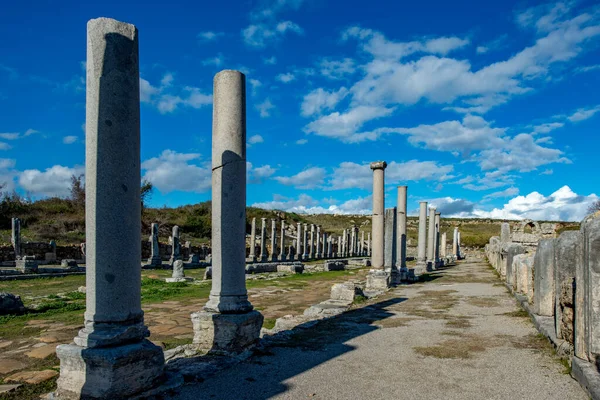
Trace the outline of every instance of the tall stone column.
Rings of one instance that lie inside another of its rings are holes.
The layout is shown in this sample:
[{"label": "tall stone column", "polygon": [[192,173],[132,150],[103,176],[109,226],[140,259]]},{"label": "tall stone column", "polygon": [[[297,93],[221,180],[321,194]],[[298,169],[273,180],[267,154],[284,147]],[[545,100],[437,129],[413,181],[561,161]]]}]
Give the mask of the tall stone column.
[{"label": "tall stone column", "polygon": [[458,252],[458,227],[455,227],[453,231],[453,236],[452,253],[453,257],[457,258]]},{"label": "tall stone column", "polygon": [[456,256],[457,254],[457,259],[462,259],[461,250],[461,233],[459,230],[457,233],[457,251]]},{"label": "tall stone column", "polygon": [[366,289],[377,291],[388,289],[390,282],[390,275],[384,269],[384,240],[385,228],[384,224],[385,202],[385,195],[384,190],[385,178],[384,171],[388,164],[384,161],[370,163],[370,167],[373,171],[373,190],[372,235],[372,244],[371,269],[367,277],[367,282]]},{"label": "tall stone column", "polygon": [[272,218],[271,223],[271,247],[270,260],[273,261],[277,261],[277,235],[276,220]]},{"label": "tall stone column", "polygon": [[341,244],[340,257],[345,257],[346,255],[346,250],[345,252],[346,244],[346,229],[344,229],[342,235],[341,240]]},{"label": "tall stone column", "polygon": [[248,299],[245,280],[245,232],[246,210],[246,100],[245,75],[238,71],[224,70],[215,75],[213,94],[212,184],[212,287],[208,301],[201,312],[195,313],[191,316],[194,332],[193,342],[200,350],[220,353],[225,352],[238,353],[255,344],[258,340],[264,317],[254,309]]},{"label": "tall stone column", "polygon": [[257,218],[253,217],[251,223],[250,245],[249,256],[247,260],[247,261],[251,262],[255,262],[256,260],[256,219]]},{"label": "tall stone column", "polygon": [[407,234],[406,235],[407,223],[407,186],[397,186],[397,232],[396,236],[397,244],[396,243],[397,251],[397,262],[396,264],[400,274],[400,280],[405,282],[408,278],[408,270],[406,262]]},{"label": "tall stone column", "polygon": [[326,232],[323,232],[323,258],[329,258],[330,256],[329,251],[330,253],[330,245],[329,238]]},{"label": "tall stone column", "polygon": [[310,237],[308,258],[313,260],[314,256],[314,240],[315,230],[315,226],[316,225],[312,224],[310,226]]},{"label": "tall stone column", "polygon": [[351,256],[355,256],[355,248],[356,234],[354,225],[351,229],[350,234],[350,250],[349,255]]},{"label": "tall stone column", "polygon": [[304,225],[303,238],[303,259],[306,260],[308,259],[309,255],[307,251],[308,251],[307,244],[308,246],[308,224],[305,223]]},{"label": "tall stone column", "polygon": [[266,234],[267,230],[266,225],[266,218],[261,218],[261,228],[260,249],[261,251],[260,256],[260,260],[261,262],[265,262],[267,261],[266,240]]},{"label": "tall stone column", "polygon": [[421,201],[420,204],[419,221],[418,244],[417,261],[415,271],[415,275],[418,276],[422,274],[426,271],[427,263],[426,251],[427,231],[427,201]]},{"label": "tall stone column", "polygon": [[297,235],[295,248],[296,254],[296,260],[300,261],[301,259],[302,261],[302,251],[301,247],[302,239],[302,225],[299,221],[297,224]]},{"label": "tall stone column", "polygon": [[427,266],[428,270],[432,270],[435,266],[435,238],[436,232],[435,223],[435,219],[436,207],[430,207],[429,212],[428,230],[427,251]]},{"label": "tall stone column", "polygon": [[364,243],[365,239],[364,235],[364,231],[362,231],[361,234],[360,246],[359,247],[360,256],[364,256],[365,255],[364,252],[365,247]]},{"label": "tall stone column", "polygon": [[151,245],[151,255],[147,262],[150,266],[157,267],[162,266],[162,259],[160,255],[159,238],[158,239],[159,231],[159,227],[158,223],[151,223],[151,234],[149,238],[149,241]]},{"label": "tall stone column", "polygon": [[367,234],[367,256],[370,257],[371,255],[371,234],[369,231]]},{"label": "tall stone column", "polygon": [[342,237],[340,236],[338,236],[336,250],[336,254],[334,255],[338,258],[341,258],[342,256]]},{"label": "tall stone column", "polygon": [[279,257],[280,261],[284,261],[286,260],[285,243],[285,221],[281,220],[281,230],[280,249],[280,253]]},{"label": "tall stone column", "polygon": [[385,269],[390,275],[390,283],[395,285],[400,283],[400,276],[397,267],[397,211],[396,207],[385,210],[385,234],[384,238],[385,242],[384,249],[384,257],[385,261],[384,263]]},{"label": "tall stone column", "polygon": [[441,243],[440,250],[440,254],[442,258],[446,258],[447,256],[447,233],[445,232],[443,232],[441,236]]},{"label": "tall stone column", "polygon": [[293,239],[291,244],[288,249],[287,258],[289,261],[293,261],[294,259],[295,253],[297,248],[297,244],[296,239]]},{"label": "tall stone column", "polygon": [[316,244],[315,257],[318,258],[322,258],[322,250],[320,241],[321,239],[321,229],[320,225],[317,225],[316,228]]},{"label": "tall stone column", "polygon": [[439,256],[440,236],[440,231],[441,213],[436,211],[435,216],[435,224],[434,247],[434,256],[435,264],[434,264],[436,268],[441,266],[441,261]]},{"label": "tall stone column", "polygon": [[172,248],[170,262],[172,266],[175,261],[181,260],[181,252],[180,233],[180,229],[176,224],[172,229],[172,233],[171,240]]},{"label": "tall stone column", "polygon": [[60,375],[55,396],[59,398],[128,398],[144,392],[160,381],[164,366],[163,350],[146,339],[150,334],[144,322],[141,300],[140,256],[141,252],[140,145],[140,108],[139,85],[138,30],[133,25],[106,18],[89,20],[87,27],[86,103],[86,306],[84,327],[74,339],[74,344],[59,345],[56,350],[60,363]]},{"label": "tall stone column", "polygon": [[11,222],[12,228],[11,243],[12,243],[15,255],[15,259],[17,260],[21,258],[21,239],[20,218],[12,218]]}]

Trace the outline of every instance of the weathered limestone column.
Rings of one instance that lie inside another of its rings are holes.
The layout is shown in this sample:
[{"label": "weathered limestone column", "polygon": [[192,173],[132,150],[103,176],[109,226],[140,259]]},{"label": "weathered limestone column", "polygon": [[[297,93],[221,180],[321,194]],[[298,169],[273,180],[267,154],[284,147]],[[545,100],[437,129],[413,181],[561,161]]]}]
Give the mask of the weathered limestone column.
[{"label": "weathered limestone column", "polygon": [[397,222],[396,243],[397,259],[396,264],[400,274],[400,280],[405,282],[408,278],[408,269],[406,263],[406,257],[407,235],[406,231],[407,227],[407,186],[397,186]]},{"label": "weathered limestone column", "polygon": [[445,259],[447,256],[447,233],[445,232],[443,232],[441,236],[440,256]]},{"label": "weathered limestone column", "polygon": [[266,240],[266,218],[261,218],[261,229],[260,250],[261,250],[260,257],[260,261],[263,262],[267,261]]},{"label": "weathered limestone column", "polygon": [[539,241],[537,250],[534,259],[534,313],[543,316],[553,316],[554,310],[554,257],[555,239],[543,239]]},{"label": "weathered limestone column", "polygon": [[347,248],[346,242],[347,232],[345,228],[343,231],[341,246],[342,244],[341,257],[346,257],[346,246]]},{"label": "weathered limestone column", "polygon": [[400,275],[397,268],[397,209],[395,207],[390,209],[385,209],[384,227],[385,225],[385,234],[384,238],[385,242],[384,249],[384,263],[385,269],[390,275],[390,284],[400,284]]},{"label": "weathered limestone column", "polygon": [[324,249],[323,254],[323,258],[329,258],[330,256],[330,251],[331,247],[330,238],[325,231],[323,234],[323,243]]},{"label": "weathered limestone column", "polygon": [[293,261],[296,250],[297,244],[296,239],[294,239],[293,238],[292,243],[288,248],[287,258],[289,261]]},{"label": "weathered limestone column", "polygon": [[12,218],[11,222],[12,228],[11,242],[13,246],[15,255],[15,260],[20,259],[21,255],[21,239],[20,218]]},{"label": "weathered limestone column", "polygon": [[276,220],[272,218],[271,235],[271,247],[270,260],[273,261],[277,261],[277,235]]},{"label": "weathered limestone column", "polygon": [[307,240],[308,242],[308,224],[306,223],[304,224],[303,237],[303,254],[302,256],[304,260],[307,260],[309,256],[308,252],[307,244],[308,246]]},{"label": "weathered limestone column", "polygon": [[436,211],[435,216],[435,224],[434,249],[435,254],[434,256],[436,269],[442,265],[440,258],[440,248],[439,250],[440,244],[440,235],[441,217],[441,213]]},{"label": "weathered limestone column", "polygon": [[295,248],[296,254],[296,260],[300,261],[301,259],[302,261],[302,251],[301,247],[302,239],[302,225],[299,221],[297,224],[297,235]]},{"label": "weathered limestone column", "polygon": [[[590,215],[581,222],[580,231],[580,250],[575,260],[575,281],[574,312],[574,352],[575,356],[583,360],[588,360],[588,332],[587,328],[589,324],[588,320],[589,316],[587,315],[589,307],[588,298],[589,300],[589,292],[588,281],[590,277],[587,263],[584,268],[584,260],[589,264],[589,258],[584,253],[586,250],[586,230],[589,238],[589,231],[588,227],[593,220],[593,215]],[[600,225],[596,221],[596,227]]]},{"label": "weathered limestone column", "polygon": [[356,242],[357,237],[356,236],[356,232],[355,227],[354,225],[351,229],[350,236],[350,256],[355,256]]},{"label": "weathered limestone column", "polygon": [[366,289],[379,291],[388,288],[390,283],[390,276],[384,269],[384,245],[385,228],[384,224],[385,202],[384,183],[385,185],[385,169],[388,164],[384,161],[370,163],[370,167],[373,171],[373,191],[372,236],[373,243],[372,244],[371,269],[367,277],[367,282]]},{"label": "weathered limestone column", "polygon": [[253,217],[251,223],[250,245],[249,257],[248,257],[247,261],[254,262],[256,261],[256,219],[257,218]]},{"label": "weathered limestone column", "polygon": [[158,223],[151,223],[151,234],[149,238],[149,241],[151,245],[151,255],[147,262],[151,266],[158,267],[162,266],[162,259],[160,255],[159,241],[158,237],[159,231],[159,227]]},{"label": "weathered limestone column", "polygon": [[509,223],[502,223],[501,226],[501,234],[500,239],[502,243],[507,243],[511,241],[510,236],[510,227]]},{"label": "weathered limestone column", "polygon": [[436,207],[430,207],[429,210],[428,233],[427,246],[427,266],[428,270],[432,270],[435,266],[435,236],[436,232],[435,225],[435,221]]},{"label": "weathered limestone column", "polygon": [[322,250],[320,242],[321,238],[321,229],[320,225],[317,225],[316,228],[316,244],[315,257],[318,258],[322,258]]},{"label": "weathered limestone column", "polygon": [[452,255],[456,258],[458,259],[458,227],[455,227],[453,233],[453,234]]},{"label": "weathered limestone column", "polygon": [[312,224],[310,226],[310,239],[308,247],[309,249],[308,257],[311,259],[315,258],[314,257],[314,240],[315,230],[315,226],[316,225]]},{"label": "weathered limestone column", "polygon": [[285,221],[281,220],[281,230],[280,249],[279,259],[280,261],[284,261],[286,260],[285,243]]},{"label": "weathered limestone column", "polygon": [[566,340],[570,343],[573,343],[574,319],[574,305],[573,301],[574,297],[573,284],[575,278],[577,259],[581,253],[581,235],[579,231],[567,231],[562,233],[555,241],[554,279],[555,283],[555,310],[554,314],[555,320],[555,333],[557,338]]},{"label": "weathered limestone column", "polygon": [[172,235],[171,239],[172,249],[170,260],[170,262],[171,266],[172,266],[174,262],[181,259],[181,251],[180,234],[180,230],[179,228],[176,224],[172,229]]},{"label": "weathered limestone column", "polygon": [[459,231],[457,231],[457,251],[456,256],[457,254],[457,259],[462,259],[461,252],[461,232]]},{"label": "weathered limestone column", "polygon": [[371,257],[371,234],[369,231],[367,234],[367,256]]},{"label": "weathered limestone column", "polygon": [[422,274],[426,271],[427,265],[426,249],[427,233],[427,201],[421,201],[420,204],[419,221],[418,242],[417,261],[415,271],[415,275],[418,276]]},{"label": "weathered limestone column", "polygon": [[68,399],[91,398],[128,398],[142,393],[161,381],[164,365],[163,350],[145,339],[150,334],[144,322],[141,306],[141,286],[140,263],[141,246],[140,153],[140,122],[138,32],[135,26],[106,18],[89,20],[87,27],[86,140],[86,306],[84,327],[74,339],[75,344],[59,345],[56,351],[60,361],[60,376],[55,397]]},{"label": "weathered limestone column", "polygon": [[[248,299],[245,281],[245,232],[246,210],[246,104],[245,75],[238,71],[224,70],[215,75],[213,94],[212,182],[212,287],[208,301],[201,312],[193,313],[191,317],[194,331],[193,343],[201,350],[211,352],[227,352],[238,353],[251,346],[258,340],[264,317],[254,309]],[[263,218],[263,239],[265,231]]]},{"label": "weathered limestone column", "polygon": [[360,256],[364,256],[364,250],[365,248],[364,243],[365,239],[364,235],[364,231],[361,231],[361,236],[359,248],[359,252]]},{"label": "weathered limestone column", "polygon": [[586,331],[585,336],[585,348],[589,361],[597,365],[600,360],[600,293],[598,289],[600,286],[600,213],[597,212],[588,216],[582,221],[580,230],[583,238],[582,253],[582,263],[585,276],[584,295],[584,303]]},{"label": "weathered limestone column", "polygon": [[339,258],[343,257],[343,253],[341,252],[343,251],[342,246],[342,236],[338,236],[337,245],[336,257],[340,257]]}]

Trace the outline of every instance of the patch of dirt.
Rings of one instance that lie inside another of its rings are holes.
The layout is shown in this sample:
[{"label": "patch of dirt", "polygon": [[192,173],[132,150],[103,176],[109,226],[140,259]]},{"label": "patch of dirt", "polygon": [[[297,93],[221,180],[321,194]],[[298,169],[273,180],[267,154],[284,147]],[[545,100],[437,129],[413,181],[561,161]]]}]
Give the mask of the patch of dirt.
[{"label": "patch of dirt", "polygon": [[498,299],[493,297],[470,297],[465,301],[469,304],[473,306],[485,308],[492,307],[496,307],[500,306],[500,303]]},{"label": "patch of dirt", "polygon": [[425,347],[414,347],[413,350],[419,354],[428,357],[433,357],[443,359],[468,359],[473,358],[474,354],[483,352],[490,348],[499,346],[499,343],[491,338],[477,335],[464,335],[453,339],[449,339],[437,345]]}]

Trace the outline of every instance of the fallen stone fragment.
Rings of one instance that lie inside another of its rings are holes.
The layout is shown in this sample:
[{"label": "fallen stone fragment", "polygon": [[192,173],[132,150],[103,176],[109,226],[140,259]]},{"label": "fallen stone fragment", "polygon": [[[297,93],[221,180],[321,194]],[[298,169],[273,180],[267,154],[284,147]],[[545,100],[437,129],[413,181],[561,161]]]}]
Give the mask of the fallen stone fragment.
[{"label": "fallen stone fragment", "polygon": [[24,382],[30,384],[38,384],[42,382],[46,381],[58,375],[59,373],[53,370],[45,370],[41,371],[25,371],[16,373],[10,376],[5,379],[6,382]]}]

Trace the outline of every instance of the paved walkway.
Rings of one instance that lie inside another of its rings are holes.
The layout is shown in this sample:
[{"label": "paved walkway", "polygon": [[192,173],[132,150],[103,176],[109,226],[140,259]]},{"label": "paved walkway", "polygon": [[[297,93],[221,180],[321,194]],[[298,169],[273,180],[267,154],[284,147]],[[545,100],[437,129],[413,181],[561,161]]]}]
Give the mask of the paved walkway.
[{"label": "paved walkway", "polygon": [[487,265],[481,261],[465,261],[454,267],[432,274],[427,282],[397,288],[375,300],[343,315],[324,322],[295,336],[285,343],[270,348],[272,354],[256,357],[201,383],[185,386],[175,398],[188,399],[393,399],[588,399],[579,385],[565,372],[565,368],[553,355],[545,339],[540,339],[528,318],[519,311],[514,300]]}]

